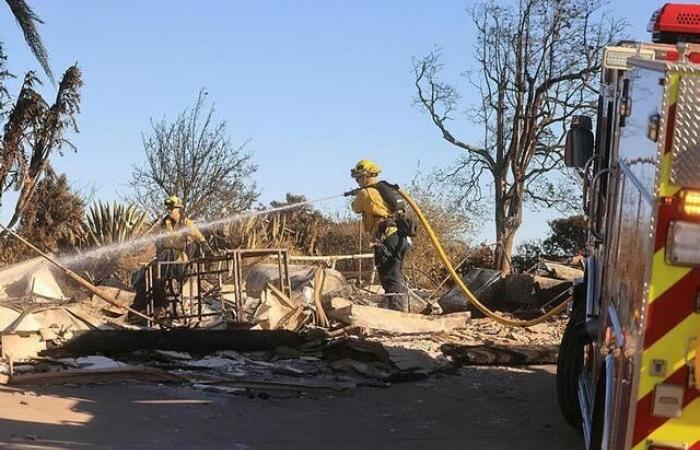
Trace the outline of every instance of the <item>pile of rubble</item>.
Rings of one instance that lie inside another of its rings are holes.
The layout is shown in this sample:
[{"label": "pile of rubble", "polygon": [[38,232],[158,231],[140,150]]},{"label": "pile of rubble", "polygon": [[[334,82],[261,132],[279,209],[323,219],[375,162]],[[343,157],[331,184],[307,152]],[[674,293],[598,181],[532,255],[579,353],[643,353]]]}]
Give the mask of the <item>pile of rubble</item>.
[{"label": "pile of rubble", "polygon": [[[383,297],[376,287],[359,288],[348,284],[338,271],[305,266],[292,267],[292,295],[288,296],[275,287],[274,270],[261,263],[248,272],[245,281],[246,296],[240,318],[250,325],[244,330],[223,316],[210,316],[185,328],[166,330],[149,329],[129,323],[125,307],[133,303],[134,293],[117,287],[99,286],[101,290],[118,304],[113,305],[73,287],[38,259],[0,270],[0,328],[2,335],[0,381],[12,384],[84,383],[120,380],[140,380],[189,384],[195,388],[230,393],[306,392],[316,390],[344,390],[360,385],[386,386],[393,382],[414,379],[452,368],[455,363],[489,363],[473,353],[474,349],[509,347],[545,349],[550,353],[538,355],[540,362],[551,362],[565,325],[564,316],[527,329],[504,327],[486,319],[472,319],[468,308],[444,315],[443,308],[455,294],[451,290],[435,301],[414,294],[411,299],[411,313],[403,313],[380,308]],[[524,359],[495,359],[503,364],[532,362],[525,354]]]}]

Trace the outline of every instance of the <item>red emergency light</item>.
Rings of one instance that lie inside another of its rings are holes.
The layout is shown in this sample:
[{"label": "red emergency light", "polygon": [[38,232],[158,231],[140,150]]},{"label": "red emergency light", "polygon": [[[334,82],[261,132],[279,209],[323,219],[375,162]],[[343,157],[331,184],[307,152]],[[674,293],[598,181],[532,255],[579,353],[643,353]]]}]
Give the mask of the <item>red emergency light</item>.
[{"label": "red emergency light", "polygon": [[651,18],[647,30],[652,33],[652,41],[656,43],[665,43],[674,44],[679,42],[696,43],[700,43],[700,4],[688,4],[668,3],[653,13]]}]

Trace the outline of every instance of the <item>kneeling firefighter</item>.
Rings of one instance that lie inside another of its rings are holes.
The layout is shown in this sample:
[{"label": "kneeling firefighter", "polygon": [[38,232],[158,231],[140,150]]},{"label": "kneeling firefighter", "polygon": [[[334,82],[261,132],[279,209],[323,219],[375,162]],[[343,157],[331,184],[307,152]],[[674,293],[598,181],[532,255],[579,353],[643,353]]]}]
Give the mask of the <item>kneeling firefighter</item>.
[{"label": "kneeling firefighter", "polygon": [[362,214],[363,229],[371,236],[374,252],[374,261],[381,284],[385,292],[389,309],[408,312],[409,308],[407,287],[402,270],[403,261],[411,245],[411,237],[416,236],[416,224],[405,213],[405,204],[398,192],[399,186],[377,179],[382,169],[371,160],[360,160],[351,171],[351,177],[355,179],[360,187],[344,194],[348,196],[355,196],[351,206],[354,212]]},{"label": "kneeling firefighter", "polygon": [[[164,201],[164,205],[168,212],[160,221],[160,231],[163,235],[156,243],[156,257],[159,262],[186,262],[194,257],[203,256],[205,247],[208,247],[206,240],[193,221],[186,217],[183,212],[184,204],[178,196],[170,196]],[[166,289],[175,290],[174,282],[183,283],[185,264],[168,264],[161,267],[160,279],[154,281],[154,306],[157,313],[165,307],[165,297]],[[146,310],[146,296],[145,269],[141,269],[133,277],[133,285],[136,295],[134,302],[134,308],[141,310]]]}]

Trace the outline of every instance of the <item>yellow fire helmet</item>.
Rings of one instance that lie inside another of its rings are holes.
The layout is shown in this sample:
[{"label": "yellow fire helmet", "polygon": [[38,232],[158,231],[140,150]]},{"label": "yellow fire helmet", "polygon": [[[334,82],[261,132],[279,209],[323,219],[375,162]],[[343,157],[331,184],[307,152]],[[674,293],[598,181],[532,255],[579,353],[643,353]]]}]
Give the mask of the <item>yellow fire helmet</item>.
[{"label": "yellow fire helmet", "polygon": [[165,207],[169,209],[183,208],[185,206],[184,205],[182,201],[178,196],[173,195],[169,197],[164,201],[164,203]]},{"label": "yellow fire helmet", "polygon": [[354,168],[351,169],[351,177],[356,178],[362,176],[376,176],[381,173],[381,167],[377,164],[370,160],[365,159],[358,161]]}]

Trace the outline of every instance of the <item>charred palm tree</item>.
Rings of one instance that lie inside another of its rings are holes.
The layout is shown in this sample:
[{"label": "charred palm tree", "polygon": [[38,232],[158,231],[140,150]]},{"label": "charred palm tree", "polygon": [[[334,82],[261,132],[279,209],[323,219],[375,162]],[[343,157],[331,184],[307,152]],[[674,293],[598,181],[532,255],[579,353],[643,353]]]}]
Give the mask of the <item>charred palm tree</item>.
[{"label": "charred palm tree", "polygon": [[61,152],[65,146],[74,147],[64,136],[66,131],[77,131],[76,115],[79,113],[80,89],[82,85],[81,72],[77,66],[72,66],[66,71],[61,80],[55,102],[50,106],[34,88],[39,81],[33,72],[27,73],[16,101],[8,116],[0,146],[0,193],[12,187],[20,192],[13,215],[7,226],[11,227],[15,225],[34,195],[37,184],[48,167],[50,154],[56,151]]},{"label": "charred palm tree", "polygon": [[43,22],[39,17],[24,0],[5,0],[12,12],[22,31],[27,44],[43,69],[52,82],[54,82],[54,78],[48,62],[48,53],[43,43],[36,27],[37,22],[43,24]]}]

